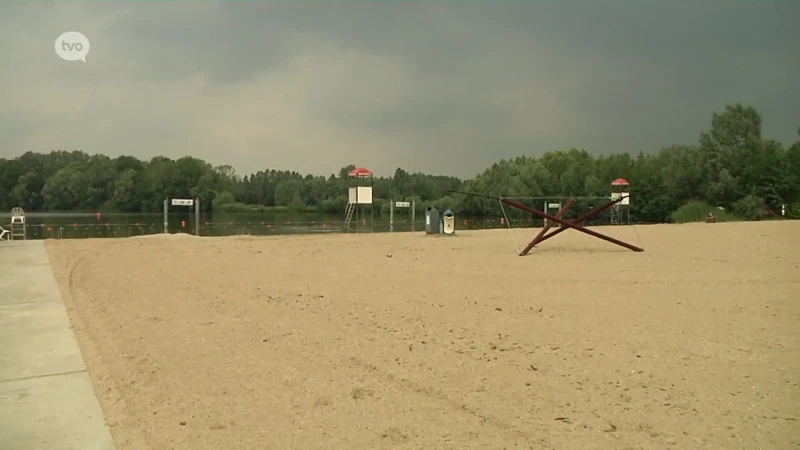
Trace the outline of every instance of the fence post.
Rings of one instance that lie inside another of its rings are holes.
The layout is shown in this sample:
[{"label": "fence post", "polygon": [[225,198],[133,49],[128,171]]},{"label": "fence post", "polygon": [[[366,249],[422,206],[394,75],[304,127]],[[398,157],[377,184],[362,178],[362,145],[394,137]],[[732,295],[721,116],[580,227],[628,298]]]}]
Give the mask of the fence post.
[{"label": "fence post", "polygon": [[164,201],[163,211],[164,217],[164,234],[168,233],[168,202],[166,198]]},{"label": "fence post", "polygon": [[415,201],[416,200],[412,199],[411,208],[412,209],[411,214],[411,231],[414,232],[415,226]]},{"label": "fence post", "polygon": [[390,198],[390,232],[394,232],[394,200]]},{"label": "fence post", "polygon": [[195,214],[196,236],[200,236],[200,202],[199,198],[196,198],[195,203]]}]

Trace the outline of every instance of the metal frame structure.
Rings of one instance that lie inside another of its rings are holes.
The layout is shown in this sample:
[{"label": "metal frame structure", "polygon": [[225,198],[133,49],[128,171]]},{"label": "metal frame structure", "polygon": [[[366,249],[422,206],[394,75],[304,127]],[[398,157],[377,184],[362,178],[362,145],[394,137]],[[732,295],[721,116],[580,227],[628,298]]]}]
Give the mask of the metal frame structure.
[{"label": "metal frame structure", "polygon": [[[539,233],[519,254],[521,257],[527,255],[533,247],[571,228],[583,233],[594,237],[623,247],[635,252],[643,252],[644,249],[614,238],[586,228],[580,224],[596,216],[620,202],[625,198],[623,197],[609,201],[587,213],[573,221],[565,220],[561,218],[575,203],[574,198],[561,208],[555,217],[530,206],[505,198],[499,198],[500,202],[510,206],[535,215],[547,221],[547,224]],[[545,234],[551,229],[553,222],[563,226],[549,234]]]},{"label": "metal frame structure", "polygon": [[[171,199],[171,206],[185,206],[194,207],[195,217],[195,235],[200,237],[200,202],[199,197],[195,199]],[[169,233],[168,228],[169,224],[168,220],[169,206],[170,202],[166,198],[163,205],[164,224],[164,234]]]},{"label": "metal frame structure", "polygon": [[410,227],[410,231],[414,233],[415,227],[415,200],[413,199],[409,202],[406,201],[402,202],[398,202],[393,199],[391,199],[389,203],[390,207],[390,232],[394,232],[394,222],[395,208],[400,209],[405,209],[409,210],[411,223]]},{"label": "metal frame structure", "polygon": [[27,240],[27,222],[24,210],[20,207],[14,207],[11,211],[10,233],[9,238],[11,240]]},{"label": "metal frame structure", "polygon": [[628,181],[622,178],[618,178],[611,182],[611,195],[610,199],[614,200],[618,198],[623,197],[620,202],[612,207],[611,224],[614,225],[630,224],[630,185]]},{"label": "metal frame structure", "polygon": [[[596,200],[609,201],[609,197],[589,196],[572,197],[568,196],[558,197],[560,196],[524,196],[516,197],[501,197],[497,198],[493,197],[487,197],[495,199],[504,198],[519,200],[543,201],[543,212],[549,214],[551,210],[559,211],[564,204],[571,200],[575,201],[584,200]],[[559,228],[561,224],[555,223],[550,223],[547,219],[543,219],[543,226]],[[502,223],[511,226],[508,217],[502,217]],[[448,191],[467,195],[474,195],[463,192],[457,191]],[[531,214],[531,221],[534,221],[533,217],[536,214]]]},{"label": "metal frame structure", "polygon": [[[549,214],[551,210],[555,210],[556,212],[560,211],[563,205],[561,199],[556,200],[558,201],[548,200],[543,201],[543,211]],[[553,227],[560,227],[560,225],[551,223],[544,219],[544,226],[548,228]]]},{"label": "metal frame structure", "polygon": [[[574,229],[580,232],[625,248],[635,252],[643,252],[645,249],[620,240],[586,228],[580,224],[595,217],[605,211],[628,199],[630,195],[618,196],[612,199],[604,198],[606,202],[574,220],[566,220],[561,218],[575,203],[577,197],[572,197],[554,216],[506,197],[496,197],[480,194],[451,190],[447,192],[498,200],[501,203],[531,214],[545,220],[545,226],[537,235],[518,255],[523,256],[527,255],[537,245],[569,229]],[[639,192],[639,196],[645,193],[662,189],[664,185]],[[561,227],[549,233],[554,224],[559,224]]]},{"label": "metal frame structure", "polygon": [[[360,229],[360,220],[366,220],[365,216],[359,217],[359,213],[360,205],[370,205],[370,232],[374,231],[374,218],[373,195],[374,176],[370,170],[363,167],[357,167],[348,174],[348,179],[355,180],[355,184],[348,187],[348,204],[345,212],[346,216],[344,226],[345,230],[349,233],[351,224],[354,214],[356,222],[356,234]],[[354,182],[349,181],[349,185]]]}]

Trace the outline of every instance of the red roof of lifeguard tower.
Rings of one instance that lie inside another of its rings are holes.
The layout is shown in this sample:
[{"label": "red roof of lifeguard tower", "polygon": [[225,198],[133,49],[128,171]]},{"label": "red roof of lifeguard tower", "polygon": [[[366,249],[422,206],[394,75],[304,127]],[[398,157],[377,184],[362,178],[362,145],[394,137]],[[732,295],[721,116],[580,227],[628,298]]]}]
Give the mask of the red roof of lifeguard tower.
[{"label": "red roof of lifeguard tower", "polygon": [[349,172],[349,176],[354,177],[369,177],[373,175],[371,171],[366,168],[360,167],[358,167]]},{"label": "red roof of lifeguard tower", "polygon": [[629,185],[629,182],[626,180],[622,178],[617,178],[610,184],[615,185]]}]

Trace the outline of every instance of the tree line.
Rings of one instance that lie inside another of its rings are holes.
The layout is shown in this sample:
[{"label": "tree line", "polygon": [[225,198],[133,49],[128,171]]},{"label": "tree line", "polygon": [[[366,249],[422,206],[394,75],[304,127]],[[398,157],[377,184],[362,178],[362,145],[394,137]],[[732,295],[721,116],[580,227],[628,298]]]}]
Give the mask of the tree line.
[{"label": "tree line", "polygon": [[[595,157],[584,150],[574,149],[549,152],[540,157],[522,157],[497,162],[472,179],[462,180],[455,177],[413,173],[398,168],[392,176],[374,178],[374,196],[379,209],[385,211],[387,199],[414,200],[418,210],[431,205],[470,215],[495,215],[500,213],[498,202],[482,198],[452,194],[453,190],[508,197],[608,197],[612,180],[622,177],[630,181],[633,208],[631,215],[635,221],[666,222],[682,205],[698,201],[734,212],[745,218],[757,219],[786,203],[791,216],[800,218],[800,139],[787,149],[780,142],[762,137],[762,117],[752,106],[732,104],[712,114],[711,127],[702,132],[696,144],[668,146],[654,153],[620,153]],[[199,198],[206,209],[237,211],[268,208],[343,213],[347,202],[348,173],[354,166],[342,167],[338,174],[327,176],[304,175],[293,171],[264,170],[241,177],[229,166],[214,166],[202,160],[188,156],[174,160],[159,156],[145,162],[129,155],[113,158],[76,151],[54,151],[47,154],[28,152],[15,159],[0,159],[0,208],[7,210],[17,206],[29,211],[88,211],[159,212],[165,198]]]}]

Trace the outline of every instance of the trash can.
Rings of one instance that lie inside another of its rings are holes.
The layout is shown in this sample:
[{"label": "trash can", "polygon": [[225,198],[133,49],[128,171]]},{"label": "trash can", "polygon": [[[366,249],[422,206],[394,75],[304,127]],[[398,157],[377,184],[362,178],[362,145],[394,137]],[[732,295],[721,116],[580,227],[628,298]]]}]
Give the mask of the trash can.
[{"label": "trash can", "polygon": [[453,211],[449,210],[444,211],[443,216],[443,225],[442,230],[443,234],[448,235],[455,235],[455,217]]},{"label": "trash can", "polygon": [[439,211],[435,207],[430,206],[426,208],[426,215],[425,230],[427,234],[436,234],[440,233],[440,224]]}]

